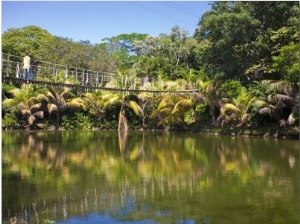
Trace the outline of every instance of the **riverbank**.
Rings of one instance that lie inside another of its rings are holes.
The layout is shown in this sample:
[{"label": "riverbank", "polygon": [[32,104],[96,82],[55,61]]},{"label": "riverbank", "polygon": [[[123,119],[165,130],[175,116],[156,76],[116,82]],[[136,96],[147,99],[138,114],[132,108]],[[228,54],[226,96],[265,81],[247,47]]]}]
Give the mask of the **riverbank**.
[{"label": "riverbank", "polygon": [[[199,133],[207,135],[217,135],[232,136],[255,137],[267,138],[288,139],[299,139],[300,135],[299,134],[299,130],[300,130],[299,126],[290,126],[280,127],[274,124],[272,125],[268,125],[256,127],[251,126],[233,127],[222,127],[219,125],[216,126],[206,122],[198,122],[200,123],[188,125],[184,131],[182,127],[181,128],[177,127],[177,128],[166,127],[161,129],[156,129],[158,130],[151,129],[153,131],[169,131],[195,133]],[[54,124],[44,130],[54,131],[56,130]],[[105,129],[93,128],[92,131],[101,130],[116,130],[114,129]],[[60,127],[58,130],[61,131],[67,130]],[[14,130],[16,131],[21,129],[8,129],[10,130]],[[148,129],[138,129],[142,131],[144,130],[147,131]],[[7,130],[2,130],[3,131],[9,131]],[[129,130],[134,130],[133,128]]]},{"label": "riverbank", "polygon": [[239,136],[250,137],[252,137],[273,138],[284,139],[299,139],[299,126],[294,126],[278,127],[278,125],[275,125],[256,127],[245,126],[241,127],[224,127],[209,125],[198,125],[193,127],[188,131],[203,133],[201,134],[214,135]]}]

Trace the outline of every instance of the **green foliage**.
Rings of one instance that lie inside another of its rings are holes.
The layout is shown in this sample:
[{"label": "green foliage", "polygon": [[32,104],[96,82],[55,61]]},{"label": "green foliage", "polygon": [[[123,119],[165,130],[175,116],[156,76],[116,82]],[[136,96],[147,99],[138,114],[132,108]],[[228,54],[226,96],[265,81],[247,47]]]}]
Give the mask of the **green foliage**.
[{"label": "green foliage", "polygon": [[207,114],[209,114],[209,105],[205,103],[200,103],[196,104],[195,112],[196,111],[199,115],[200,116]]},{"label": "green foliage", "polygon": [[4,83],[2,83],[2,94],[6,97],[11,97],[10,90],[11,92],[11,90],[16,88],[15,86]]},{"label": "green foliage", "polygon": [[239,96],[240,90],[242,86],[240,82],[235,80],[231,80],[223,83],[221,87],[221,88],[217,91],[222,92],[223,97],[233,99],[233,98],[237,98]]},{"label": "green foliage", "polygon": [[[299,21],[298,17],[299,13],[299,6],[297,2],[214,2],[211,10],[204,13],[199,23],[200,26],[195,35],[200,43],[204,43],[202,48],[198,53],[204,63],[204,66],[208,75],[213,69],[214,73],[220,71],[225,73],[226,78],[243,78],[246,71],[251,71],[251,77],[255,79],[265,79],[264,75],[266,74],[270,77],[277,77],[275,72],[272,68],[272,59],[281,47],[287,45],[291,42],[295,43],[299,42],[298,32],[299,28]],[[257,70],[263,71],[261,75],[257,77]]]},{"label": "green foliage", "polygon": [[121,34],[117,36],[110,38],[105,38],[106,42],[107,51],[111,53],[117,64],[120,69],[130,69],[140,55],[140,51],[139,47],[134,43],[137,42],[144,41],[147,36],[147,34],[132,33],[130,34]]},{"label": "green foliage", "polygon": [[299,65],[299,59],[300,61],[299,52],[299,43],[289,43],[289,45],[284,46],[279,50],[280,52],[281,53],[277,56],[273,56],[273,61],[274,61],[273,65],[275,69],[276,69],[282,74],[282,78],[290,82],[295,85],[295,84],[299,83],[299,72],[300,74]]},{"label": "green foliage", "polygon": [[[18,115],[18,111],[16,110],[7,110],[5,113],[5,114],[2,120],[2,129],[11,129],[18,128],[19,126]],[[4,107],[3,110],[5,110]]]},{"label": "green foliage", "polygon": [[255,81],[250,85],[249,90],[249,92],[254,96],[258,98],[263,97],[263,98],[266,97],[271,94],[274,93],[275,90],[272,88],[267,83]]},{"label": "green foliage", "polygon": [[73,114],[63,115],[62,118],[62,127],[67,130],[91,130],[94,126],[95,128],[95,123],[93,119],[90,118],[92,117],[88,115],[81,112],[76,112]]},{"label": "green foliage", "polygon": [[11,28],[7,31],[2,34],[2,52],[8,54],[23,56],[25,56],[26,52],[27,52],[31,55],[37,58],[38,52],[41,46],[45,43],[47,39],[51,37],[51,34],[45,30],[41,29],[40,27],[34,26],[26,26],[28,27],[20,28]]},{"label": "green foliage", "polygon": [[[193,37],[178,26],[173,26],[169,34],[163,33],[156,37],[139,33],[123,34],[105,39],[105,43],[92,45],[88,40],[76,42],[69,38],[57,37],[36,26],[30,26],[18,29],[12,28],[2,34],[2,49],[4,53],[22,56],[27,50],[35,59],[76,68],[101,71],[111,71],[117,74],[105,87],[129,89],[140,88],[135,83],[141,77],[151,81],[144,84],[140,89],[174,91],[189,88],[198,88],[199,92],[187,99],[179,94],[159,96],[151,93],[146,96],[131,95],[127,92],[109,93],[79,97],[80,93],[61,89],[48,89],[34,85],[27,85],[18,89],[3,83],[4,126],[14,126],[18,120],[10,110],[20,108],[24,117],[32,123],[38,106],[45,116],[42,120],[44,124],[56,116],[57,128],[62,122],[65,129],[101,127],[103,121],[103,128],[116,128],[122,111],[122,118],[133,128],[144,127],[182,126],[202,117],[210,117],[213,123],[217,125],[217,118],[223,123],[229,121],[249,122],[248,124],[259,123],[266,120],[274,121],[283,120],[291,124],[296,121],[298,102],[297,98],[299,81],[299,4],[295,2],[266,2],[213,2],[211,10],[204,13],[198,24],[199,25]],[[63,69],[56,74],[49,70],[36,78],[40,80],[64,83],[79,84],[74,76],[65,77]],[[76,122],[72,122],[67,116],[70,108],[77,108],[77,115],[69,116]],[[228,102],[236,110],[228,110]],[[42,105],[36,105],[38,99],[43,101]],[[79,124],[86,124],[82,128]],[[276,97],[277,101],[271,100]]]}]

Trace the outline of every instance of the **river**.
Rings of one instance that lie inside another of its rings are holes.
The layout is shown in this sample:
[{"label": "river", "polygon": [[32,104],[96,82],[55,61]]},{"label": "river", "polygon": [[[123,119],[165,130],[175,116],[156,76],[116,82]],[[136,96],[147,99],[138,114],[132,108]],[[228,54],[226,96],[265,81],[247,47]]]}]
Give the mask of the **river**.
[{"label": "river", "polygon": [[147,132],[135,131],[124,132],[110,131],[2,131],[2,223],[81,223],[103,223],[107,224],[128,223],[138,224],[163,223],[211,224],[226,223],[234,224],[285,223],[299,223],[299,140],[287,140],[216,136],[208,136],[192,133]]}]

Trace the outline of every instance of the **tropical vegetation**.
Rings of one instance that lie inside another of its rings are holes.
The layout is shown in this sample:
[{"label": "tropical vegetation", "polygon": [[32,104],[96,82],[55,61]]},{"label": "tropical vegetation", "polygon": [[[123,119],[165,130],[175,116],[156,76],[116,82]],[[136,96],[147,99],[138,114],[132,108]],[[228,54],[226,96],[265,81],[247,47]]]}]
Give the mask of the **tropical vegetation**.
[{"label": "tropical vegetation", "polygon": [[[139,88],[140,92],[112,91],[99,91],[93,90],[86,92],[58,87],[41,87],[34,84],[24,84],[20,86],[13,84],[3,84],[2,117],[2,129],[36,128],[89,129],[150,129],[203,130],[208,128],[244,130],[248,128],[272,127],[277,130],[298,127],[299,116],[299,3],[295,1],[285,2],[253,2],[212,2],[210,11],[205,12],[199,20],[198,27],[192,36],[178,26],[174,26],[169,34],[163,33],[156,37],[140,33],[123,34],[102,40],[100,44],[91,44],[88,40],[76,42],[71,39],[51,35],[48,31],[36,26],[29,26],[22,28],[12,28],[2,34],[2,54],[23,56],[28,50],[35,61],[45,61],[90,70],[105,71],[115,73],[114,78],[105,84],[107,88],[128,89]],[[142,85],[133,87],[135,78],[146,80]],[[184,89],[197,89],[194,93],[175,92]],[[61,78],[62,82],[78,84],[78,80],[65,80]],[[159,93],[143,92],[143,90],[152,90],[169,91]],[[63,71],[57,77],[63,76]]]}]

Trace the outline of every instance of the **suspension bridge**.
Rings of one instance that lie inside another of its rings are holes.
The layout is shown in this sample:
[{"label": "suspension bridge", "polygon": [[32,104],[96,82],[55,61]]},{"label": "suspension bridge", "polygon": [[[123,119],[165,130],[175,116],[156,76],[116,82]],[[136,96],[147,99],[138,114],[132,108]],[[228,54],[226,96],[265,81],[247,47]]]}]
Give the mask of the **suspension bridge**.
[{"label": "suspension bridge", "polygon": [[[31,68],[34,75],[34,80],[23,79],[22,75],[23,73],[23,57],[2,53],[2,76],[1,74],[2,83],[15,84],[29,83],[46,86],[65,87],[73,89],[80,89],[84,91],[101,90],[119,92],[139,92],[162,93],[193,93],[198,92],[193,83],[185,84],[181,84],[177,83],[173,89],[167,88],[169,89],[164,88],[165,83],[162,80],[160,84],[161,89],[154,88],[154,79],[146,77],[136,77],[118,76],[114,73],[102,71],[95,71],[81,68],[77,68],[56,63],[40,61],[31,62]],[[122,87],[115,88],[107,85],[117,78]]]}]

